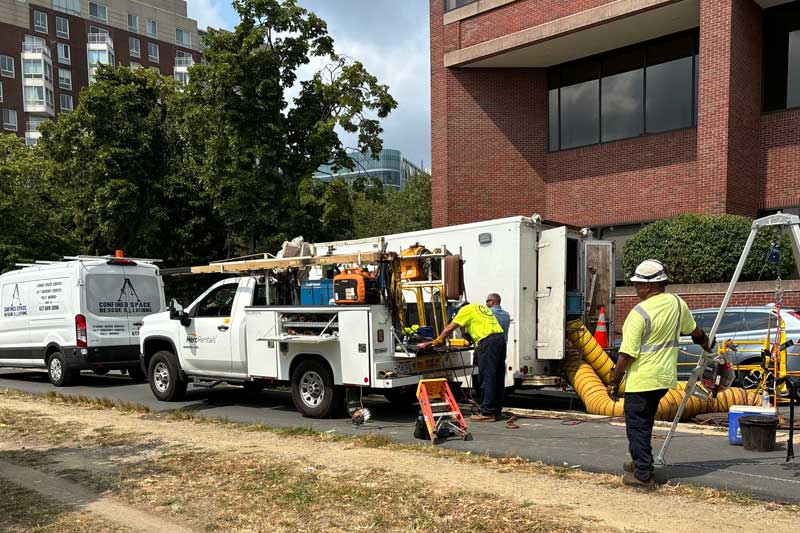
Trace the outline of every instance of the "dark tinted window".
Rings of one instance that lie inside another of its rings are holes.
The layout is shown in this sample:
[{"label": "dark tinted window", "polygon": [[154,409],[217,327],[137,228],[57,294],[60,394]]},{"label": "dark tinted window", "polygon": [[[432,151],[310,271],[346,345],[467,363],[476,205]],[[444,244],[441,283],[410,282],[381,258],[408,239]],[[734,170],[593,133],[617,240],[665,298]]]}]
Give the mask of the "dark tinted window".
[{"label": "dark tinted window", "polygon": [[745,311],[743,314],[743,330],[747,331],[752,330],[763,330],[774,325],[775,320],[771,318],[770,313]]},{"label": "dark tinted window", "polygon": [[714,320],[717,313],[705,312],[703,313],[699,313],[693,314],[697,325],[707,333],[709,333],[713,325]]},{"label": "dark tinted window", "polygon": [[652,43],[647,48],[646,123],[646,131],[652,133],[688,127],[692,125],[693,112],[694,74],[694,39],[686,34],[680,36]]},{"label": "dark tinted window", "polygon": [[548,72],[548,144],[551,151],[639,136],[645,132],[653,133],[696,126],[697,56],[698,31],[691,30],[638,45],[609,52],[590,58],[550,68]]},{"label": "dark tinted window", "polygon": [[595,61],[586,63],[577,63],[561,69],[560,110],[560,134],[561,148],[569,148],[592,144],[599,142],[599,63]]},{"label": "dark tinted window", "polygon": [[644,52],[642,48],[635,48],[616,55],[609,56],[603,60],[602,69],[603,74],[601,95],[602,107],[601,115],[602,119],[602,141],[609,141],[637,136],[643,134],[644,120],[642,96],[644,85]]},{"label": "dark tinted window", "polygon": [[800,45],[798,33],[800,29],[800,2],[792,2],[787,4],[768,9],[763,12],[764,30],[764,55],[763,106],[765,111],[770,111],[800,106]]},{"label": "dark tinted window", "polygon": [[723,316],[718,333],[722,334],[733,333],[747,330],[747,326],[744,318],[744,314],[739,312],[726,312]]},{"label": "dark tinted window", "polygon": [[195,317],[228,317],[231,315],[232,307],[238,285],[233,283],[223,285],[214,290],[205,297],[198,305],[194,314]]},{"label": "dark tinted window", "polygon": [[262,306],[267,305],[266,290],[267,292],[267,285],[262,283],[257,283],[256,288],[253,300],[253,306]]}]

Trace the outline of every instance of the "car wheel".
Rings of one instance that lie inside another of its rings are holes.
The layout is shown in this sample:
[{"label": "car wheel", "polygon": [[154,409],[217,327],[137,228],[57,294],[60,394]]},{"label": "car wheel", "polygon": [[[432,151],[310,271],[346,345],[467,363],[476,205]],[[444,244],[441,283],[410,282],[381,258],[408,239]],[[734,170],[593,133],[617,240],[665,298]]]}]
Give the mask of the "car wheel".
[{"label": "car wheel", "polygon": [[344,407],[344,389],[340,386],[335,386],[332,374],[326,365],[316,360],[303,360],[297,367],[292,375],[291,386],[293,402],[304,417],[317,418],[323,418],[337,415]]},{"label": "car wheel", "polygon": [[147,381],[147,374],[138,366],[134,367],[130,367],[126,370],[128,370],[128,374],[133,381],[138,382],[142,382]]},{"label": "car wheel", "polygon": [[64,355],[60,352],[53,353],[48,361],[48,378],[53,385],[58,387],[65,386],[69,386],[75,383],[80,375],[80,371],[70,369],[67,367]]},{"label": "car wheel", "polygon": [[167,351],[159,351],[153,357],[150,362],[148,369],[148,375],[151,389],[156,398],[162,401],[180,401],[183,397],[187,387],[187,383],[182,377],[177,364],[175,355]]}]

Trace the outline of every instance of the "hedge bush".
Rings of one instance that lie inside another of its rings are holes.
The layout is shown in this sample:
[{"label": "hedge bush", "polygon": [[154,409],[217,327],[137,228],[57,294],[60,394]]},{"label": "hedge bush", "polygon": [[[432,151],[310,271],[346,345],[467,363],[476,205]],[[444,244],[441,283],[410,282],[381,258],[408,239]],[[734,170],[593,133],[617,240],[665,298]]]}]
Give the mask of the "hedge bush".
[{"label": "hedge bush", "polygon": [[[746,217],[731,215],[714,215],[686,214],[655,222],[645,227],[632,237],[624,246],[623,265],[627,280],[641,261],[648,259],[657,259],[666,263],[671,283],[696,283],[729,282],[735,270],[750,231],[752,220]],[[771,280],[777,277],[777,265],[766,262],[772,242],[777,239],[781,246],[781,278],[793,277],[795,271],[789,237],[777,230],[763,229],[759,232],[739,281]]]}]

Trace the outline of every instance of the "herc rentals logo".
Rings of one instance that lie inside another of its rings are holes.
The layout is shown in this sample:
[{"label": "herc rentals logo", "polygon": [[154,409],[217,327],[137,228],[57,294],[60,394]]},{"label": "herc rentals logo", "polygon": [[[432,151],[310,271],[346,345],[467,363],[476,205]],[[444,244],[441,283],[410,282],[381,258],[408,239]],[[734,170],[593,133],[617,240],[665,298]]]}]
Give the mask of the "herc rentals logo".
[{"label": "herc rentals logo", "polygon": [[15,284],[11,299],[10,305],[6,306],[3,306],[3,317],[9,317],[24,316],[28,315],[27,305],[22,303],[18,284]]},{"label": "herc rentals logo", "polygon": [[130,278],[125,277],[116,301],[103,301],[99,302],[99,311],[102,313],[138,313],[145,314],[153,312],[151,301],[143,301],[139,296]]}]

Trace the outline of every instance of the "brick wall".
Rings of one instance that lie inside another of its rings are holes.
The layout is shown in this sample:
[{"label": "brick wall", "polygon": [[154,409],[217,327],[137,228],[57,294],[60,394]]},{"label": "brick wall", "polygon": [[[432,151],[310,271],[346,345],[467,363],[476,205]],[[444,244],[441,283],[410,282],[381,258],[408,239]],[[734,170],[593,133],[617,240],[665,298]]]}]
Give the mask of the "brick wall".
[{"label": "brick wall", "polygon": [[451,25],[456,26],[460,24],[460,47],[463,48],[548,22],[614,1],[614,0],[528,0],[515,2],[461,21]]},{"label": "brick wall", "polygon": [[762,208],[776,208],[800,205],[800,154],[800,110],[795,109],[766,114],[761,117],[759,167],[761,190]]},{"label": "brick wall", "polygon": [[[668,291],[676,293],[686,301],[690,309],[712,308],[720,306],[727,288],[727,284],[694,284],[692,285],[674,285],[668,287]],[[744,282],[738,284],[729,306],[733,307],[744,306],[760,306],[774,302],[775,282]],[[615,331],[620,332],[626,316],[639,301],[632,286],[617,289],[615,305]],[[785,292],[783,305],[785,308],[800,309],[800,281],[784,281],[782,285]]]}]

